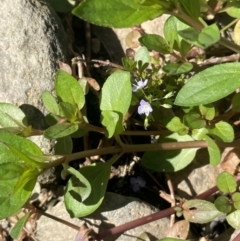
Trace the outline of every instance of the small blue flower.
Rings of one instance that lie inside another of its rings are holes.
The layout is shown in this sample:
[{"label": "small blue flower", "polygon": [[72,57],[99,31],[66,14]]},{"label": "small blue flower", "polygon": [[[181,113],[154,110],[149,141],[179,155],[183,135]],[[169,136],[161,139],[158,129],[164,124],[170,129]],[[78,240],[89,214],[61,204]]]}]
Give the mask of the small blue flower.
[{"label": "small blue flower", "polygon": [[133,89],[132,87],[133,92],[135,92],[140,89],[146,86],[148,82],[148,79],[146,79],[143,81],[142,79],[138,81],[135,80],[137,84],[138,85],[133,84]]},{"label": "small blue flower", "polygon": [[139,177],[134,178],[133,176],[130,180],[130,182],[132,186],[133,191],[135,192],[139,191],[141,187],[145,187],[146,183],[146,181],[142,178],[138,176]]},{"label": "small blue flower", "polygon": [[138,113],[141,114],[145,114],[146,116],[150,115],[148,114],[153,111],[153,110],[150,104],[147,102],[143,100],[141,100],[140,105],[138,108]]}]

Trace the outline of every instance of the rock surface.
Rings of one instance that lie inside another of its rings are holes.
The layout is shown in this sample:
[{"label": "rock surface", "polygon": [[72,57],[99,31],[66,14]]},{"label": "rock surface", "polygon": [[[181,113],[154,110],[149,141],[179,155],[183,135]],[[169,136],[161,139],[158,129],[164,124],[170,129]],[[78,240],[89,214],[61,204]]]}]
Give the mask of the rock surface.
[{"label": "rock surface", "polygon": [[[48,211],[51,214],[77,225],[81,225],[85,219],[87,226],[88,225],[93,228],[96,232],[105,230],[115,226],[117,226],[133,220],[153,213],[158,211],[157,209],[135,198],[127,197],[112,193],[107,193],[101,207],[93,214],[84,219],[75,219],[77,218],[71,219],[65,208],[64,203],[59,203]],[[67,241],[74,240],[77,231],[43,216],[42,216],[38,223],[37,234],[36,236],[39,241],[44,241],[47,237],[52,241]],[[130,241],[135,240],[137,236],[144,232],[149,232],[152,236],[153,240],[159,239],[165,237],[167,231],[169,226],[169,219],[164,218],[128,231],[125,233],[117,237],[115,236],[104,240],[111,241],[117,240],[120,241]]]},{"label": "rock surface", "polygon": [[[41,99],[41,93],[45,90],[52,91],[54,87],[54,76],[58,67],[58,60],[65,61],[67,56],[66,43],[65,35],[61,23],[56,14],[47,4],[42,1],[32,0],[1,0],[0,17],[0,73],[1,77],[0,88],[0,102],[7,102],[20,106],[24,104],[23,109],[32,115],[31,105],[37,107],[40,111],[44,111],[43,105]],[[41,137],[39,138],[33,138],[42,148],[44,152],[49,152],[50,145]],[[30,122],[38,128],[46,128],[45,120],[40,121],[39,116]]]}]

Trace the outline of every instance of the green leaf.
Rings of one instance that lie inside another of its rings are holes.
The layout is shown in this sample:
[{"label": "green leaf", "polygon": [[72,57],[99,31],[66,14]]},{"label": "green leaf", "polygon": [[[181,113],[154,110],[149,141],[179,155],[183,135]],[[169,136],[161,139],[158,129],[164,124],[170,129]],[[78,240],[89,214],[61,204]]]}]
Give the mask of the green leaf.
[{"label": "green leaf", "polygon": [[56,78],[56,82],[55,87],[56,93],[61,103],[62,102],[67,102],[73,105],[73,106],[77,106],[81,110],[85,103],[85,98],[83,90],[79,83],[78,83],[76,79],[66,72],[62,70],[59,70],[57,73]]},{"label": "green leaf", "polygon": [[0,103],[0,127],[17,127],[24,128],[27,123],[26,117],[24,113],[21,109],[14,105],[7,103]]},{"label": "green leaf", "polygon": [[205,137],[206,141],[208,145],[208,151],[210,158],[210,164],[214,166],[216,166],[220,163],[221,159],[221,153],[219,147],[217,145],[210,137],[206,136]]},{"label": "green leaf", "polygon": [[78,129],[78,124],[70,123],[63,123],[61,124],[55,125],[50,127],[44,131],[44,137],[50,139],[56,139],[64,137],[69,135],[77,131]]},{"label": "green leaf", "polygon": [[[161,151],[145,152],[142,158],[141,163],[144,167],[158,172],[174,172],[178,171],[182,169],[191,163],[195,156],[197,149],[198,148],[194,148],[190,149],[185,149],[169,151]],[[159,138],[158,143],[172,142],[191,141],[193,140],[190,136],[186,135],[185,136],[181,136],[176,133],[173,134],[167,137]]]},{"label": "green leaf", "polygon": [[232,203],[233,201],[234,208],[239,210],[240,208],[240,193],[239,192],[235,192],[234,194],[233,192],[231,199],[232,197]]},{"label": "green leaf", "polygon": [[102,163],[98,162],[93,164],[89,166],[86,166],[80,169],[80,173],[87,179],[91,186],[91,193],[87,199],[82,202],[81,198],[78,196],[73,197],[69,191],[70,191],[72,187],[68,182],[67,186],[66,191],[64,198],[65,206],[71,217],[83,217],[90,214],[96,210],[99,207],[103,200],[107,185],[108,180],[109,178],[111,167],[108,163]]},{"label": "green leaf", "polygon": [[31,214],[33,213],[29,212],[27,213],[17,221],[17,222],[11,230],[10,232],[10,236],[14,239],[18,239],[21,232],[30,216],[31,216]]},{"label": "green leaf", "polygon": [[180,133],[184,131],[187,132],[183,135],[186,135],[188,133],[188,129],[181,121],[179,117],[175,116],[173,117],[169,120],[166,121],[166,125],[165,123],[167,129],[173,132],[177,132],[180,136],[181,135]]},{"label": "green leaf", "polygon": [[44,91],[42,94],[42,97],[43,103],[46,109],[51,113],[56,114],[54,115],[59,115],[59,108],[57,103],[55,99],[52,94],[48,91]]},{"label": "green leaf", "polygon": [[209,47],[214,44],[218,42],[220,39],[220,32],[216,24],[213,24],[209,26],[203,28],[199,35],[198,42],[205,48]]},{"label": "green leaf", "polygon": [[101,100],[100,109],[103,110],[108,110],[122,113],[124,117],[125,113],[126,114],[131,102],[132,90],[130,79],[130,72],[118,71],[112,74],[106,81],[102,89]]},{"label": "green leaf", "polygon": [[200,1],[198,0],[193,1],[185,0],[179,0],[179,2],[181,5],[182,10],[194,19],[195,19],[199,20],[198,19],[201,15],[200,9],[201,9],[200,5]]},{"label": "green leaf", "polygon": [[209,105],[201,105],[199,106],[199,110],[202,116],[207,120],[213,120],[215,116],[215,109],[213,105],[211,104],[207,104]]},{"label": "green leaf", "polygon": [[59,138],[56,140],[56,144],[54,146],[54,151],[55,155],[64,155],[71,154],[72,152],[73,147],[73,143],[71,137],[69,136],[64,136],[66,137]]},{"label": "green leaf", "polygon": [[[33,160],[29,161],[29,154],[36,155],[43,155],[43,153],[39,147],[34,143],[31,141],[27,139],[13,134],[7,133],[1,133],[0,131],[0,150],[4,151],[0,153],[0,163],[12,162],[19,159],[31,162],[27,164],[34,165],[35,167],[35,163],[38,166]],[[2,146],[5,145],[5,147]],[[15,158],[17,157],[18,159]]]},{"label": "green leaf", "polygon": [[175,50],[180,52],[183,58],[184,57],[185,57],[188,52],[191,48],[191,44],[187,43],[178,33],[178,31],[189,28],[189,26],[182,22],[180,20],[173,16],[171,16],[165,21],[164,26],[164,34],[165,38],[168,42],[171,48],[171,49],[175,49]]},{"label": "green leaf", "polygon": [[137,62],[141,61],[142,63],[143,66],[145,63],[149,63],[150,61],[150,56],[148,51],[146,47],[141,47],[136,53],[134,59]]},{"label": "green leaf", "polygon": [[68,182],[68,189],[69,195],[71,195],[75,203],[75,199],[79,200],[82,202],[86,200],[88,198],[92,191],[91,186],[88,180],[78,171],[71,167],[64,164],[63,165],[64,169],[66,170],[73,175]]},{"label": "green leaf", "polygon": [[70,103],[66,102],[60,102],[59,107],[60,105],[61,111],[66,119],[70,122],[73,123],[77,120],[77,114],[78,110],[75,106]]},{"label": "green leaf", "polygon": [[226,6],[226,11],[228,15],[234,18],[239,18],[240,14],[240,5],[239,1],[227,1]]},{"label": "green leaf", "polygon": [[240,63],[225,63],[227,64],[222,64],[211,67],[197,74],[188,80],[188,81],[179,92],[177,96],[174,104],[181,106],[196,106],[202,104],[208,104],[223,98],[230,94],[240,87],[240,77],[239,79],[240,71]]},{"label": "green leaf", "polygon": [[13,193],[14,193],[25,186],[28,182],[37,178],[40,173],[40,171],[39,170],[35,168],[36,169],[31,168],[31,169],[26,170],[21,176],[18,181],[14,187]]},{"label": "green leaf", "polygon": [[[117,124],[119,120],[119,116],[116,112],[110,111],[102,111],[101,114],[101,123],[106,127],[107,131],[106,137],[109,138],[110,138],[114,135]],[[122,132],[124,130],[123,128]]]},{"label": "green leaf", "polygon": [[22,187],[20,188],[15,192],[13,192],[13,187],[9,188],[7,194],[6,192],[2,192],[2,188],[1,186],[0,201],[0,219],[6,218],[9,217],[19,211],[24,204],[26,203],[29,198],[34,187],[37,179],[37,177],[31,180]]},{"label": "green leaf", "polygon": [[12,162],[2,163],[0,161],[0,181],[12,180],[13,179],[20,178],[23,173],[27,170],[28,166],[23,163]]},{"label": "green leaf", "polygon": [[233,111],[240,112],[240,93],[237,93],[233,96],[232,101],[232,107]]},{"label": "green leaf", "polygon": [[197,129],[193,129],[191,132],[192,139],[193,138],[196,140],[203,140],[206,136],[207,133],[208,135],[208,128],[207,130],[204,126],[204,128]]},{"label": "green leaf", "polygon": [[82,19],[96,25],[111,27],[121,28],[134,26],[140,24],[145,21],[155,18],[159,16],[164,12],[160,2],[147,0],[144,5],[137,2],[133,0],[100,0],[102,1],[94,0],[87,0],[89,1],[84,1],[79,4],[72,12],[73,14]]},{"label": "green leaf", "polygon": [[232,126],[226,122],[222,121],[218,121],[220,122],[216,123],[214,127],[209,129],[209,135],[213,136],[215,138],[220,140],[224,142],[232,142],[234,139],[234,131]]},{"label": "green leaf", "polygon": [[235,229],[239,229],[240,227],[240,210],[237,210],[233,212],[226,217],[226,219],[230,226],[231,226]]},{"label": "green leaf", "polygon": [[183,123],[187,126],[192,129],[200,129],[206,126],[206,123],[198,113],[192,112],[188,112],[190,113],[185,114],[183,119]]},{"label": "green leaf", "polygon": [[201,224],[210,222],[220,215],[223,214],[217,210],[213,203],[203,200],[196,199],[194,200],[195,199],[187,201],[182,205],[183,211],[183,215],[186,220],[193,223],[199,223]]},{"label": "green leaf", "polygon": [[153,50],[158,52],[162,54],[168,54],[172,52],[171,48],[167,42],[162,36],[155,34],[147,34],[138,39],[140,43],[146,47],[150,50]]},{"label": "green leaf", "polygon": [[212,25],[206,27],[201,30],[203,31],[199,32],[194,28],[191,27],[180,31],[178,31],[178,33],[183,39],[189,43],[204,49],[209,47],[214,44],[218,42],[220,38],[220,33],[218,28],[216,24],[212,24]]},{"label": "green leaf", "polygon": [[221,192],[226,193],[231,193],[235,192],[237,187],[237,183],[235,179],[232,175],[225,171],[223,172],[222,173],[218,175],[217,180],[217,186]]},{"label": "green leaf", "polygon": [[231,212],[232,208],[232,204],[231,206],[230,201],[228,198],[229,197],[224,196],[221,196],[217,197],[217,198],[214,203],[215,206],[220,212],[227,213]]},{"label": "green leaf", "polygon": [[186,241],[186,239],[181,239],[168,237],[166,238],[164,238],[156,241]]},{"label": "green leaf", "polygon": [[189,72],[192,68],[194,66],[190,63],[168,63],[163,67],[163,71],[164,71],[169,75],[177,75]]}]

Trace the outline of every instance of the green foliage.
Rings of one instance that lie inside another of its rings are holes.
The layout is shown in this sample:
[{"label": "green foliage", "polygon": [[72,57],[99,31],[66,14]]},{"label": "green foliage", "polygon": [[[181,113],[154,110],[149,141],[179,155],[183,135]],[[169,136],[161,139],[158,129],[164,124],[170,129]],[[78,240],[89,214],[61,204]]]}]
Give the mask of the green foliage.
[{"label": "green foliage", "polygon": [[174,103],[175,105],[184,106],[192,106],[203,105],[211,103],[225,97],[235,91],[240,85],[240,81],[239,77],[240,71],[239,72],[240,67],[240,63],[225,63],[227,64],[222,64],[211,67],[197,74],[188,80],[188,81],[179,92]]},{"label": "green foliage", "polygon": [[206,142],[207,140],[208,147],[208,151],[210,159],[210,164],[214,165],[212,166],[216,166],[220,163],[221,159],[221,153],[219,147],[217,145],[210,137],[206,136],[205,135]]},{"label": "green foliage", "polygon": [[213,203],[203,200],[202,200],[195,199],[187,201],[182,205],[183,210],[183,214],[184,218],[190,222],[197,223],[207,223],[213,220],[217,217],[222,214],[222,213],[217,210]]},{"label": "green foliage", "polygon": [[170,16],[166,21],[164,25],[164,35],[166,40],[170,46],[171,50],[173,49],[180,52],[183,57],[185,57],[188,52],[191,48],[191,44],[190,44],[183,39],[178,33],[178,31],[179,31],[189,28],[189,26],[173,16]]},{"label": "green foliage", "polygon": [[141,43],[150,50],[154,50],[162,54],[167,54],[172,52],[171,48],[167,42],[163,37],[156,34],[148,34],[146,35],[145,35],[140,38],[139,37],[139,42]]},{"label": "green foliage", "polygon": [[72,152],[73,147],[73,143],[71,137],[69,136],[64,136],[66,137],[58,138],[56,141],[56,145],[55,143],[54,148],[55,154],[60,155],[64,155],[71,154]]},{"label": "green foliage", "polygon": [[[152,0],[101,0],[85,0],[73,9],[78,2],[74,0],[48,1],[58,12],[68,12],[72,10],[73,14],[94,24],[111,27],[130,27],[159,16],[164,13],[171,15],[164,24],[164,35],[148,34],[136,29],[135,41],[140,36],[139,41],[143,46],[131,56],[122,58],[123,67],[118,69],[118,65],[108,64],[113,68],[109,70],[110,75],[104,83],[101,91],[98,105],[101,112],[101,126],[93,126],[87,116],[91,110],[85,108],[85,96],[88,92],[88,79],[84,76],[78,81],[68,73],[61,70],[56,73],[55,91],[56,96],[47,91],[42,92],[42,100],[49,113],[45,118],[50,127],[45,130],[36,130],[28,124],[28,120],[21,109],[9,103],[0,103],[0,219],[16,214],[29,199],[39,174],[51,167],[63,164],[63,174],[70,174],[64,197],[65,206],[72,217],[83,217],[95,211],[102,203],[110,174],[111,166],[123,153],[144,152],[141,162],[142,166],[154,172],[176,172],[183,169],[192,162],[198,149],[195,140],[205,140],[208,146],[209,162],[215,166],[220,163],[221,157],[219,146],[222,142],[234,142],[235,130],[237,138],[239,134],[236,125],[240,109],[239,93],[232,94],[240,87],[239,76],[240,63],[215,64],[212,68],[207,66],[208,48],[214,44],[219,43],[236,52],[240,53],[240,47],[221,37],[216,22],[209,26],[204,21],[212,10],[211,1],[203,0],[170,0],[166,1]],[[177,217],[183,215],[186,220],[196,223],[207,223],[223,213],[228,214],[227,220],[232,227],[239,228],[240,195],[235,177],[224,171],[217,177],[217,186],[223,194],[216,199],[214,204],[203,200],[192,200],[184,202],[181,207],[175,207]],[[116,146],[101,147],[95,150],[88,150],[72,154],[73,144],[71,138],[82,137],[89,131],[97,131],[112,139]],[[145,143],[139,147],[133,143],[130,135],[133,131],[137,132],[143,127],[160,136],[157,145]],[[55,140],[54,150],[56,155],[44,155],[36,145],[23,137],[42,134],[47,138]],[[64,163],[90,156],[103,155],[108,158],[109,154],[118,153],[108,163],[98,162],[82,167],[78,171]],[[239,1],[221,1],[215,11],[225,11],[231,16],[239,18]],[[21,218],[10,233],[16,239],[31,213]],[[190,51],[194,46],[206,49],[206,56]],[[239,23],[236,23],[233,40],[237,43]],[[144,232],[137,240],[150,238]],[[161,241],[174,241],[182,239],[165,238]],[[222,102],[228,102],[227,107],[222,106]],[[119,137],[122,133],[126,137]],[[199,142],[199,149],[203,142]]]},{"label": "green foliage", "polygon": [[[130,27],[141,23],[150,19],[154,19],[163,13],[164,9],[161,5],[160,1],[151,0],[147,0],[142,4],[136,1],[132,0],[111,0],[113,1],[104,0],[100,1],[96,0],[90,0],[86,1],[83,1],[71,12],[75,15],[83,19],[84,20],[94,24],[102,26],[122,28],[125,27]],[[117,11],[115,10],[117,5]]]},{"label": "green foliage", "polygon": [[210,135],[220,140],[220,141],[227,142],[232,142],[234,139],[234,131],[231,125],[226,122],[222,121],[220,121],[213,126],[215,127],[210,128],[209,131],[209,135]]},{"label": "green foliage", "polygon": [[42,98],[45,108],[51,113],[57,115],[59,115],[59,108],[57,103],[55,99],[49,91],[44,91],[42,94]]},{"label": "green foliage", "polygon": [[78,109],[82,109],[85,103],[85,99],[83,90],[79,83],[78,83],[76,79],[66,72],[62,70],[57,71],[56,79],[56,83],[55,88],[57,96],[60,102],[66,102],[71,104],[74,106],[78,107]]},{"label": "green foliage", "polygon": [[237,187],[237,183],[235,179],[232,175],[225,171],[220,174],[219,175],[217,179],[217,185],[220,191],[222,191],[224,193],[231,193],[235,192]]},{"label": "green foliage", "polygon": [[216,24],[214,24],[203,28],[201,32],[199,32],[194,28],[189,28],[179,31],[178,33],[183,39],[189,43],[199,47],[202,48],[207,48],[219,41],[220,37],[220,33]]},{"label": "green foliage", "polygon": [[164,71],[169,75],[177,75],[189,72],[192,68],[193,67],[191,63],[167,63],[163,68]]},{"label": "green foliage", "polygon": [[49,139],[56,139],[64,137],[73,133],[77,131],[78,129],[78,124],[70,123],[61,123],[63,124],[55,125],[50,127],[46,130],[44,132],[44,137],[48,138]]},{"label": "green foliage", "polygon": [[227,222],[234,228],[237,229],[240,227],[240,210],[237,210],[233,212],[226,217]]},{"label": "green foliage", "polygon": [[31,215],[32,213],[30,212],[28,213],[26,213],[23,217],[18,220],[18,221],[11,230],[10,233],[11,237],[14,239],[18,239],[19,236],[21,232],[27,221]]},{"label": "green foliage", "polygon": [[[83,217],[92,213],[99,207],[103,200],[107,184],[108,179],[110,174],[111,166],[106,163],[94,163],[94,164],[80,168],[79,172],[81,176],[80,178],[76,175],[70,179],[67,185],[67,188],[65,193],[64,198],[65,205],[71,217]],[[86,179],[83,182],[83,177]]]},{"label": "green foliage", "polygon": [[217,197],[217,198],[214,203],[215,206],[220,212],[227,213],[231,212],[232,208],[232,206],[229,199],[227,198],[229,197],[224,196],[221,196]]},{"label": "green foliage", "polygon": [[102,112],[102,124],[106,127],[108,132],[107,137],[111,137],[114,133],[119,134],[123,131],[123,118],[127,112],[131,102],[132,89],[130,79],[130,73],[122,71],[117,71],[110,76],[106,81],[102,89],[102,94],[101,99],[100,108]]},{"label": "green foliage", "polygon": [[[143,166],[153,171],[170,172],[174,172],[178,171],[182,169],[191,163],[196,154],[197,148],[194,148],[190,149],[186,149],[170,151],[163,151],[145,152],[142,158],[141,163]],[[187,135],[181,136],[176,133],[166,137],[160,138],[159,137],[158,143],[162,143],[173,142],[179,141],[177,142],[186,141],[192,141],[193,139],[189,136]]]}]

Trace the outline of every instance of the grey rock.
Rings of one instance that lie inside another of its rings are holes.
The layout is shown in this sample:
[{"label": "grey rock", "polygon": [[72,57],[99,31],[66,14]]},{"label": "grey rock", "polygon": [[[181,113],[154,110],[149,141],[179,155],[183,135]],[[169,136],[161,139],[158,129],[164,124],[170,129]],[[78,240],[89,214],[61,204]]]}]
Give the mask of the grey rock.
[{"label": "grey rock", "polygon": [[175,173],[171,173],[169,174],[176,192],[180,197],[184,198],[189,199],[206,191],[216,185],[216,180],[221,171],[220,166],[212,166],[209,162],[209,156],[207,150],[202,149],[198,151],[194,159],[191,164],[182,170]]},{"label": "grey rock", "polygon": [[[84,219],[79,219],[75,218],[71,219],[65,208],[64,203],[59,203],[48,211],[49,213],[76,225],[81,225],[85,221],[89,227],[93,228],[97,232],[105,230],[128,222],[141,217],[157,212],[159,210],[135,198],[122,196],[114,193],[107,193],[102,204],[96,212]],[[37,233],[36,236],[39,241],[49,240],[54,241],[73,241],[77,233],[76,230],[70,228],[43,216],[38,221]],[[109,238],[103,240],[112,241],[116,240],[121,241],[129,241],[135,240],[137,236],[144,232],[147,232],[152,235],[150,240],[156,240],[165,237],[168,230],[169,224],[168,218],[164,218],[136,228],[132,229],[121,235],[109,237]]]},{"label": "grey rock", "polygon": [[[43,119],[39,119],[39,115],[32,117],[31,113],[35,113],[30,106],[34,106],[44,113],[44,109],[40,94],[45,90],[52,91],[54,88],[54,77],[58,67],[58,60],[66,61],[67,55],[67,43],[64,31],[62,27],[59,19],[55,12],[42,0],[2,0],[0,10],[0,74],[1,78],[0,87],[0,102],[5,102],[14,104],[18,106],[22,106],[23,111],[30,115],[30,124],[35,124],[36,128],[42,129],[46,128],[46,124]],[[33,139],[43,148],[45,152],[49,152],[50,144],[46,144],[46,140],[35,138]]]}]

